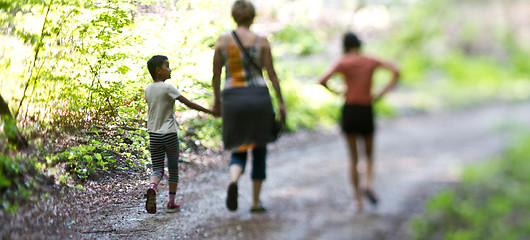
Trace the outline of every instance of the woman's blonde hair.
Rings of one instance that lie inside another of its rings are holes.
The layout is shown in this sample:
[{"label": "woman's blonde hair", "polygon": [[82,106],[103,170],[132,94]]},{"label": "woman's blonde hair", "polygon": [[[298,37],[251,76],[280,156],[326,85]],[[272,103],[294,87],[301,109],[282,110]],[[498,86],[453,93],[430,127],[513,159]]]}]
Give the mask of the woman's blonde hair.
[{"label": "woman's blonde hair", "polygon": [[253,5],[250,1],[244,0],[238,0],[236,1],[235,1],[232,7],[231,13],[234,20],[238,25],[243,24],[251,24],[255,17],[255,9]]}]

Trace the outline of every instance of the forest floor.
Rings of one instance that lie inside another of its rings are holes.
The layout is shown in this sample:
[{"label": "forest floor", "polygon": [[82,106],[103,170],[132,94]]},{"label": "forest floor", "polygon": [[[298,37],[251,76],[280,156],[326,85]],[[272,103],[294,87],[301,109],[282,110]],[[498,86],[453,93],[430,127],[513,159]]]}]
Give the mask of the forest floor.
[{"label": "forest floor", "polygon": [[356,213],[353,203],[353,193],[349,178],[349,161],[345,142],[338,129],[312,132],[302,132],[284,136],[277,142],[269,146],[268,177],[262,192],[262,201],[268,212],[261,214],[251,214],[249,210],[251,197],[251,186],[248,172],[243,176],[239,185],[239,210],[230,213],[225,207],[226,188],[228,183],[227,154],[202,156],[202,163],[205,159],[213,163],[206,167],[201,167],[193,162],[181,164],[181,175],[177,198],[182,207],[180,212],[170,214],[165,212],[165,204],[167,200],[167,181],[161,184],[157,201],[158,213],[149,215],[145,210],[145,190],[148,174],[132,171],[86,183],[83,190],[57,190],[57,194],[43,199],[34,205],[23,206],[19,215],[11,221],[9,231],[3,232],[1,238],[92,239],[355,239],[361,240],[386,239],[410,239],[409,219],[422,212],[427,197],[458,181],[462,168],[501,154],[509,146],[519,130],[530,126],[530,102],[489,104],[481,107],[445,112],[409,115],[387,120],[379,120],[376,141],[375,189],[380,199],[378,207],[372,207],[366,202],[364,213]]}]

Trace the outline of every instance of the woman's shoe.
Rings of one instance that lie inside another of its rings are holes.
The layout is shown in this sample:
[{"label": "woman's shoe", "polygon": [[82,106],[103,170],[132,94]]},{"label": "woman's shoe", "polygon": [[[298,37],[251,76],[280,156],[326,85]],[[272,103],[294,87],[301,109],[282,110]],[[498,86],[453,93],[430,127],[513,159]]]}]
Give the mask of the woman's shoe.
[{"label": "woman's shoe", "polygon": [[231,211],[233,211],[237,210],[238,206],[238,187],[236,182],[233,182],[229,184],[227,192],[226,204],[227,208]]}]

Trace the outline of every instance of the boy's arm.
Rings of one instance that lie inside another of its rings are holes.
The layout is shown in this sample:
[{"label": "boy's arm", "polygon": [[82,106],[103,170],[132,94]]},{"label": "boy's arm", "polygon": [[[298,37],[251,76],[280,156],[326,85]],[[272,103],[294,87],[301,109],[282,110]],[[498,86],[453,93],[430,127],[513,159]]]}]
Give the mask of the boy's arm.
[{"label": "boy's arm", "polygon": [[328,72],[319,79],[319,84],[320,84],[324,87],[331,92],[335,94],[341,95],[342,93],[336,91],[332,89],[327,86],[327,82],[336,71],[336,67],[335,65],[332,69],[328,70]]},{"label": "boy's arm", "polygon": [[327,81],[330,79],[334,72],[330,70],[331,71],[328,71],[325,75],[321,76],[321,77],[318,82],[323,86],[324,86],[324,87],[329,89],[327,85]]},{"label": "boy's arm", "polygon": [[178,100],[190,108],[207,113],[212,114],[212,111],[203,107],[202,106],[191,101],[184,97],[185,96],[180,95],[180,96],[176,98]]},{"label": "boy's arm", "polygon": [[388,92],[396,86],[398,81],[399,81],[400,71],[393,65],[387,62],[383,62],[380,66],[389,70],[392,71],[393,75],[391,80],[383,89],[380,93],[374,96],[374,100],[376,100],[380,99]]}]

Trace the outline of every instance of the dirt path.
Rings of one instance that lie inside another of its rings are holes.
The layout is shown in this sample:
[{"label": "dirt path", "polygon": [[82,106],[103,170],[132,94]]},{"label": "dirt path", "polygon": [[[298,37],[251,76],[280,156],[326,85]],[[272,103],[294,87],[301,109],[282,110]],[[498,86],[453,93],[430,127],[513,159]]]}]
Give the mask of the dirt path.
[{"label": "dirt path", "polygon": [[[402,117],[395,120],[379,122],[376,146],[376,189],[380,198],[380,206],[376,209],[367,207],[363,214],[355,213],[351,185],[348,179],[348,156],[343,138],[337,130],[321,133],[305,133],[285,137],[271,147],[268,164],[268,179],[264,185],[262,200],[269,211],[260,215],[249,214],[251,188],[248,173],[244,175],[240,185],[239,211],[232,213],[227,211],[224,204],[228,177],[226,166],[193,177],[182,177],[178,197],[183,207],[182,211],[174,214],[166,214],[164,204],[167,198],[167,190],[163,189],[158,200],[159,212],[153,215],[145,213],[142,193],[132,193],[137,198],[132,200],[133,205],[118,208],[104,214],[96,210],[81,227],[81,238],[115,239],[119,238],[142,239],[363,239],[408,239],[407,220],[422,210],[424,199],[447,184],[457,180],[462,166],[499,154],[505,149],[518,126],[530,126],[530,103],[512,105],[498,105],[449,113]],[[226,155],[221,161],[228,162]]]}]

